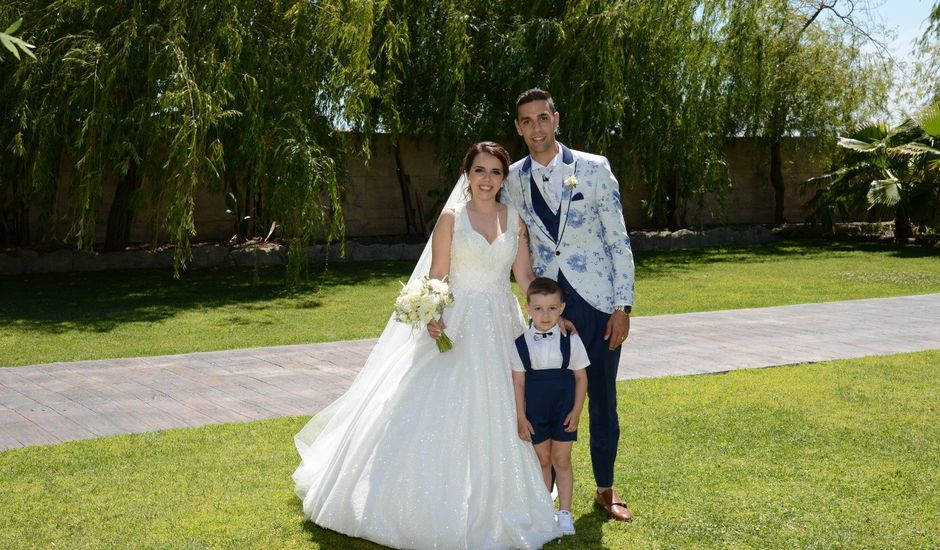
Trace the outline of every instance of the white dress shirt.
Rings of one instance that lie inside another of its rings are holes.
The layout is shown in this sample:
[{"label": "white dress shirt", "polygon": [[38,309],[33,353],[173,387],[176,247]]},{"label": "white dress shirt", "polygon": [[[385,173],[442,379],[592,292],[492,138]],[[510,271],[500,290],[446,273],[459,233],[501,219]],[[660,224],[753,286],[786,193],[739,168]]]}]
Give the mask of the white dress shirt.
[{"label": "white dress shirt", "polygon": [[563,183],[562,179],[563,173],[561,166],[563,164],[561,147],[558,147],[558,152],[552,159],[547,166],[543,166],[532,157],[532,171],[534,179],[546,202],[552,211],[557,211],[560,203],[563,189]]},{"label": "white dress shirt", "polygon": [[[540,331],[533,326],[527,328],[524,334],[530,357],[532,370],[560,369],[562,365],[563,359],[560,347],[560,329],[556,324],[548,331],[551,335],[544,338]],[[571,352],[568,368],[573,371],[583,369],[590,365],[590,360],[583,342],[577,334],[570,334]],[[520,361],[513,361],[512,370],[519,372],[526,370]]]}]

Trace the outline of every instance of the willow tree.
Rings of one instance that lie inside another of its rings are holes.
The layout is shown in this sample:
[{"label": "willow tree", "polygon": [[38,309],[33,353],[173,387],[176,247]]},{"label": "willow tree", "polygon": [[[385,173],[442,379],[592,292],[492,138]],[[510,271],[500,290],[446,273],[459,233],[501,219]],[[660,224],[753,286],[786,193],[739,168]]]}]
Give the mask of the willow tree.
[{"label": "willow tree", "polygon": [[[7,189],[2,185],[3,180],[4,166],[0,161],[0,213],[0,243],[22,244],[29,235],[24,230],[28,229],[28,202],[13,189]],[[15,35],[20,28],[24,20],[20,17],[11,23],[0,35],[0,69],[4,62],[8,62],[7,58],[11,55],[17,60],[21,60],[24,56],[35,59],[35,55],[30,51],[36,47]],[[7,6],[0,6],[0,22],[11,20],[16,14]],[[3,91],[9,79],[5,71],[0,77],[0,98],[4,97]],[[13,142],[9,144],[10,152],[22,153],[22,143]],[[0,123],[3,127],[12,126],[12,121],[5,117],[0,119]],[[8,166],[6,172],[10,171]]]},{"label": "willow tree", "polygon": [[521,4],[514,2],[410,2],[407,10],[397,2],[387,2],[373,42],[381,100],[376,100],[376,111],[388,130],[433,134],[445,166],[453,167],[468,142],[483,138],[502,140],[514,153],[523,154],[522,144],[513,131],[514,101],[520,91],[537,85],[551,90],[563,115],[561,139],[570,145],[608,155],[620,173],[638,166],[652,193],[647,209],[658,224],[680,225],[680,198],[701,195],[727,181],[721,151],[723,120],[717,45],[713,31],[721,12],[702,0],[672,0],[668,2],[598,1],[557,2],[538,0]]},{"label": "willow tree", "polygon": [[774,221],[779,224],[785,221],[782,143],[785,138],[795,136],[834,139],[839,129],[853,126],[885,110],[891,70],[882,56],[865,54],[862,46],[869,43],[884,49],[877,36],[878,29],[871,21],[867,0],[815,0],[810,2],[793,0],[749,0],[740,3],[735,16],[728,25],[730,49],[728,61],[730,133],[758,138],[770,157],[768,179],[774,194]]},{"label": "willow tree", "polygon": [[538,12],[552,14],[549,3],[536,3],[506,35],[508,44],[505,50],[536,58],[529,66],[509,58],[503,66],[551,89],[563,111],[561,139],[572,145],[607,155],[621,174],[636,169],[649,190],[645,211],[655,225],[676,227],[689,223],[684,217],[685,202],[722,188],[727,179],[722,149],[724,124],[720,66],[721,45],[714,32],[724,15],[721,2],[694,0],[669,0],[664,2],[592,1],[573,2],[546,18]]},{"label": "willow tree", "polygon": [[[603,37],[586,64],[589,80],[580,87],[592,91],[589,97],[580,96],[577,111],[582,115],[569,122],[574,133],[590,135],[600,151],[612,146],[611,156],[628,168],[634,159],[650,192],[644,210],[655,225],[673,228],[688,225],[685,212],[687,202],[722,189],[728,180],[722,148],[724,118],[720,71],[721,45],[714,32],[724,16],[720,3],[689,0],[670,0],[666,2],[619,2],[586,19],[587,26],[571,39],[580,42],[581,51],[590,51],[592,37]],[[563,79],[568,70],[559,67],[556,78]],[[566,65],[573,68],[579,62],[573,56]],[[601,125],[609,125],[610,132],[599,133]],[[591,109],[591,102],[603,107]]]},{"label": "willow tree", "polygon": [[[204,2],[123,0],[102,4],[81,0],[15,0],[6,7],[34,22],[38,62],[18,65],[0,90],[3,127],[0,131],[0,160],[3,192],[17,201],[38,205],[46,213],[43,235],[51,239],[60,181],[72,181],[66,192],[71,225],[67,238],[86,250],[93,246],[99,205],[107,208],[106,250],[126,246],[131,219],[148,200],[158,212],[152,221],[154,239],[163,230],[177,247],[177,266],[184,265],[193,234],[195,198],[200,188],[225,188],[252,205],[248,210],[256,218],[280,223],[295,255],[315,236],[336,237],[342,233],[339,163],[345,147],[334,127],[336,118],[357,119],[370,93],[367,43],[373,17],[371,5],[341,2],[210,0]],[[103,191],[110,180],[117,189],[109,203],[103,205]]]},{"label": "willow tree", "polygon": [[[16,32],[23,23],[23,19],[20,18],[9,25],[4,31],[0,32],[0,44],[11,54],[18,60],[21,59],[21,53],[27,57],[35,58],[31,50],[36,47],[15,36]],[[4,52],[0,51],[0,60],[2,60]]]},{"label": "willow tree", "polygon": [[935,2],[926,23],[926,28],[922,36],[916,40],[914,52],[916,59],[913,69],[912,79],[904,83],[908,89],[906,91],[911,104],[918,109],[924,108],[931,104],[940,102],[940,2]]},{"label": "willow tree", "polygon": [[407,233],[421,233],[426,230],[423,214],[416,203],[407,167],[403,164],[400,152],[400,137],[407,134],[434,138],[440,156],[444,161],[444,186],[453,182],[456,152],[464,148],[465,139],[470,133],[464,105],[467,91],[465,80],[471,61],[471,42],[477,39],[469,17],[470,11],[478,3],[450,0],[419,0],[415,1],[389,0],[375,3],[375,20],[369,48],[376,94],[368,104],[366,115],[354,129],[366,141],[371,141],[381,133],[389,134],[396,165],[396,174],[401,190]]}]

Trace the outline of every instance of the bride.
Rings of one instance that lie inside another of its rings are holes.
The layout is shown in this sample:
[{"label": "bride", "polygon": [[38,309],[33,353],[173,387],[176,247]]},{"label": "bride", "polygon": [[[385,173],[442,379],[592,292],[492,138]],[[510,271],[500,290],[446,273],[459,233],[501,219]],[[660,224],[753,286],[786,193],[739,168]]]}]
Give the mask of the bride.
[{"label": "bride", "polygon": [[[463,162],[463,173],[435,227],[432,237],[411,278],[426,276],[449,281],[455,297],[454,305],[445,311],[443,324],[455,347],[441,354],[426,333],[413,334],[409,326],[390,321],[348,392],[317,415],[294,437],[302,462],[293,475],[297,494],[303,501],[304,518],[326,528],[393,547],[406,548],[537,548],[560,535],[553,520],[554,508],[532,446],[517,436],[510,364],[518,359],[512,340],[525,328],[519,305],[510,289],[510,268],[524,291],[533,278],[524,227],[515,211],[496,200],[509,168],[508,152],[494,142],[480,142],[470,148]],[[441,327],[431,323],[429,333],[438,334]]]}]

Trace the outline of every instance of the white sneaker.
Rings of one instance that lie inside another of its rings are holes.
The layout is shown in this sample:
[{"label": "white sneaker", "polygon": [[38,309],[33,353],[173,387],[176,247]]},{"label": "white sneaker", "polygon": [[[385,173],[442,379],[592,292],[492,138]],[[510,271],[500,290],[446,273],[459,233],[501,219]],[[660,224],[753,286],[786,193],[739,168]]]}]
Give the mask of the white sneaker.
[{"label": "white sneaker", "polygon": [[569,510],[560,510],[557,515],[556,525],[563,535],[574,535],[576,531],[574,525],[572,516]]}]

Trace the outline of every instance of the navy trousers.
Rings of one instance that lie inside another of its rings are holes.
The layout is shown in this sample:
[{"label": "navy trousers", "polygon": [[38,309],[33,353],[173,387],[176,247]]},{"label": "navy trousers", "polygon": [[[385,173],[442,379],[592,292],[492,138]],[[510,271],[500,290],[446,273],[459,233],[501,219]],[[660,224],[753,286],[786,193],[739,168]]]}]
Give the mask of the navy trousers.
[{"label": "navy trousers", "polygon": [[[558,281],[566,293],[566,307],[563,316],[573,322],[586,348],[591,364],[587,368],[590,423],[590,449],[595,480],[598,487],[613,487],[614,469],[620,432],[616,396],[616,378],[620,356],[620,347],[613,351],[608,349],[608,342],[603,339],[610,315],[599,311],[583,300],[559,270]],[[534,212],[541,220],[557,243],[561,211],[552,212],[530,173],[530,186]]]},{"label": "navy trousers", "polygon": [[614,469],[620,433],[616,395],[616,379],[621,351],[620,347],[612,351],[608,349],[608,342],[603,339],[610,315],[596,309],[581,298],[559,271],[559,282],[566,293],[566,306],[563,316],[574,323],[588,353],[591,364],[587,368],[590,423],[590,450],[595,481],[598,487],[612,487],[614,479]]}]

